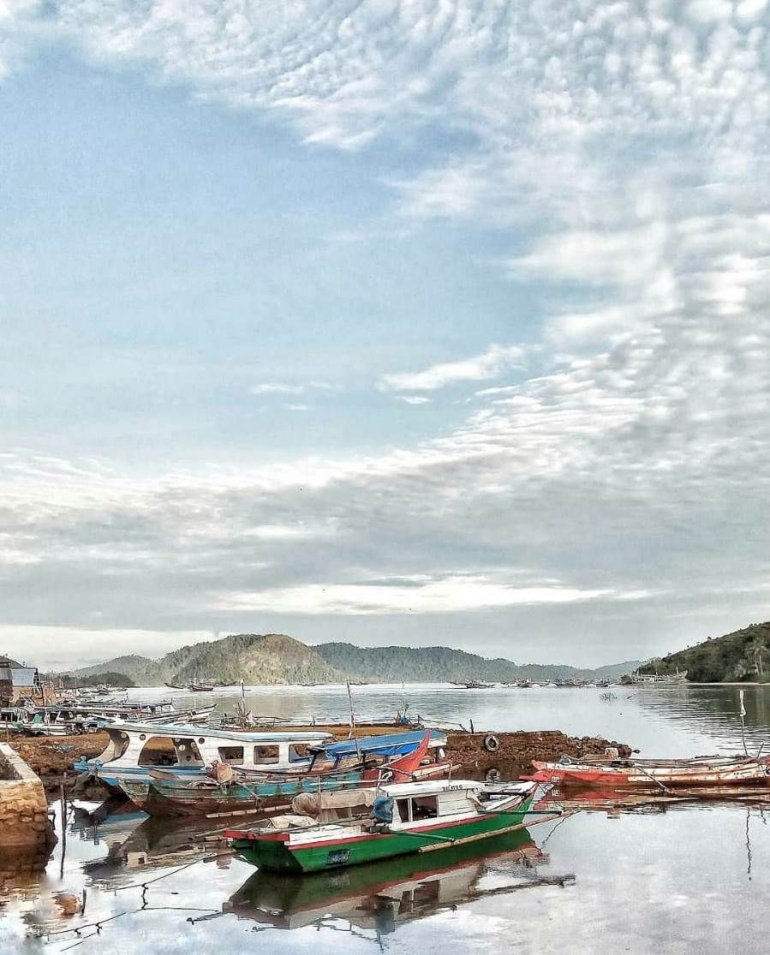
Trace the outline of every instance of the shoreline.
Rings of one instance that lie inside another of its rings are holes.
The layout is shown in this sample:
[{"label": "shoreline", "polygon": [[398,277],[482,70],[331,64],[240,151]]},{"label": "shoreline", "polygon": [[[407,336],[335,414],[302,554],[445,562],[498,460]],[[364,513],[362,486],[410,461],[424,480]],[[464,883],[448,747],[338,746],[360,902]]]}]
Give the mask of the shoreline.
[{"label": "shoreline", "polygon": [[[626,744],[594,736],[575,737],[555,730],[504,732],[486,731],[473,733],[447,729],[447,755],[461,767],[456,773],[482,779],[487,772],[498,772],[501,779],[515,779],[531,770],[531,760],[553,761],[565,755],[575,758],[591,755],[601,755],[607,747],[617,747],[622,755],[630,755],[632,749]],[[71,793],[78,778],[72,764],[81,757],[94,758],[104,752],[108,739],[106,732],[83,735],[50,737],[27,737],[15,734],[10,737],[10,744],[40,778],[49,793],[58,792],[62,786]],[[499,745],[493,753],[484,748],[484,740],[494,735]],[[337,725],[327,728],[341,738],[348,738],[348,728]],[[372,734],[372,727],[360,727],[356,736]],[[100,783],[94,782],[97,792],[107,793]],[[381,732],[393,732],[394,726],[382,727]]]}]

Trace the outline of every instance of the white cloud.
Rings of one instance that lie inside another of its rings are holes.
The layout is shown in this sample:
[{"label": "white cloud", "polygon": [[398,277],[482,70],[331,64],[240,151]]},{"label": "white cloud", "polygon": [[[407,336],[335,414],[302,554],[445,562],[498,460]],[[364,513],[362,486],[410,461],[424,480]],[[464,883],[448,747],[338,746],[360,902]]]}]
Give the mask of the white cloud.
[{"label": "white cloud", "polygon": [[277,382],[263,383],[255,385],[249,388],[249,393],[253,395],[268,395],[272,394],[285,395],[299,395],[304,393],[305,389],[303,385],[293,385]]},{"label": "white cloud", "polygon": [[115,655],[134,653],[155,659],[182,646],[219,639],[223,635],[204,630],[168,631],[116,628],[105,630],[101,627],[36,626],[28,625],[0,625],[0,653],[25,661],[41,669],[60,670],[102,662],[110,651]]},{"label": "white cloud", "polygon": [[293,614],[346,614],[357,615],[419,613],[445,613],[527,605],[565,604],[598,599],[642,599],[648,595],[639,593],[623,595],[604,590],[582,590],[560,586],[512,587],[474,577],[451,577],[409,586],[366,584],[310,584],[299,587],[281,588],[255,593],[232,593],[223,595],[214,603],[214,609],[228,611],[252,611]]},{"label": "white cloud", "polygon": [[[447,149],[412,149],[437,160],[383,175],[399,205],[389,237],[409,238],[430,218],[494,226],[515,301],[522,283],[544,330],[536,373],[525,367],[518,383],[479,389],[466,420],[415,446],[335,457],[329,453],[267,467],[245,462],[132,475],[115,467],[6,451],[0,458],[3,480],[1,597],[8,618],[78,621],[92,595],[112,622],[150,629],[144,613],[172,629],[204,628],[215,607],[230,606],[234,615],[270,611],[352,614],[496,608],[506,621],[517,607],[601,607],[641,594],[677,593],[708,614],[722,615],[724,575],[755,578],[767,565],[766,474],[770,473],[770,332],[768,328],[770,207],[765,191],[770,102],[764,0],[629,4],[550,0],[529,4],[362,3],[352,7],[321,2],[185,4],[66,0],[45,8],[45,38],[65,38],[102,65],[135,64],[200,96],[283,118],[309,140],[344,149],[409,144],[452,143]],[[524,360],[520,347],[496,345],[472,357],[381,377],[379,388],[415,405],[445,386],[493,380]],[[34,5],[5,3],[0,58],[35,41]],[[489,566],[509,565],[521,553],[542,571],[517,587],[485,575]],[[301,395],[303,386],[278,381],[255,384],[253,395]],[[428,571],[431,580],[393,586],[349,583],[388,574],[406,578]],[[471,554],[485,571],[473,579],[459,574]],[[663,604],[647,629],[657,631],[671,608]],[[114,587],[117,574],[131,574],[131,588]]]},{"label": "white cloud", "polygon": [[378,383],[378,388],[383,391],[430,391],[437,390],[456,383],[482,380],[492,378],[513,367],[520,365],[525,351],[519,346],[502,346],[493,344],[482,354],[463,360],[436,364],[422,371],[414,373],[395,373],[382,375]]},{"label": "white cloud", "polygon": [[432,399],[422,396],[399,396],[402,401],[408,404],[416,406],[422,405],[427,403],[431,403]]}]

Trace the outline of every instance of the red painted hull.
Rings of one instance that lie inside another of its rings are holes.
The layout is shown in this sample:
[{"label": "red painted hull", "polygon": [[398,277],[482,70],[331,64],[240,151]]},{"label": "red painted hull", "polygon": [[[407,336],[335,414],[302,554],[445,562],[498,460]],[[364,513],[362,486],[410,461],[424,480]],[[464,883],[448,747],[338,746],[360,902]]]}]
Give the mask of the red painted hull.
[{"label": "red painted hull", "polygon": [[656,788],[750,785],[770,784],[770,768],[766,759],[730,759],[665,761],[656,764],[652,759],[642,762],[622,761],[618,764],[563,763],[533,762],[536,772],[528,778],[537,782],[554,784],[563,787],[590,787],[594,786]]}]

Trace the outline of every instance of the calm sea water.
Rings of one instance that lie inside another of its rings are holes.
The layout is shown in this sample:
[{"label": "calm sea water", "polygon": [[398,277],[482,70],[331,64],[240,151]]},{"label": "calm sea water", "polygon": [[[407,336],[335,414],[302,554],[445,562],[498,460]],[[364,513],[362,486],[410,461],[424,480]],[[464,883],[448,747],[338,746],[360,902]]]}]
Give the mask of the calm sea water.
[{"label": "calm sea water", "polygon": [[[98,828],[83,827],[83,812],[69,812],[66,846],[61,838],[44,871],[33,872],[30,859],[0,859],[0,952],[167,953],[312,952],[316,955],[348,953],[549,952],[767,952],[764,906],[770,890],[770,832],[761,809],[705,804],[695,807],[612,815],[584,812],[559,822],[540,825],[490,856],[474,852],[444,861],[431,854],[412,866],[349,869],[309,880],[273,879],[238,861],[191,854],[186,832],[137,814],[111,818]],[[601,735],[631,744],[647,755],[681,756],[741,750],[770,750],[770,689],[745,688],[745,730],[741,726],[738,688],[612,689],[614,699],[603,698],[604,690],[543,688],[479,690],[410,685],[404,692],[411,712],[433,722],[474,723],[475,729],[559,729],[575,735]],[[344,688],[247,688],[246,701],[254,713],[303,720],[347,717],[348,705]],[[359,719],[390,717],[404,704],[401,687],[354,687],[355,712]],[[54,897],[62,891],[79,896],[87,891],[86,915],[64,918]],[[199,698],[231,710],[240,695],[219,693]],[[175,695],[171,692],[138,691],[140,697]]]}]

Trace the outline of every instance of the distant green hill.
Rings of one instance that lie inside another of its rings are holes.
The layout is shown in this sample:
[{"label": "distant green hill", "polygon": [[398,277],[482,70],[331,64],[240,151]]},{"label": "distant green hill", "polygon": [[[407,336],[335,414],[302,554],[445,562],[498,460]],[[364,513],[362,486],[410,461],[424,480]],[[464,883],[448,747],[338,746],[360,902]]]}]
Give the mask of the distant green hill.
[{"label": "distant green hill", "polygon": [[180,648],[157,660],[135,655],[123,656],[71,672],[70,676],[77,680],[90,680],[108,673],[121,673],[140,687],[167,683],[186,684],[196,680],[212,680],[225,683],[243,680],[250,684],[319,683],[341,682],[348,679],[376,682],[438,682],[476,680],[492,682],[508,682],[520,679],[617,678],[638,666],[638,660],[593,670],[583,670],[568,666],[530,665],[519,666],[504,658],[490,659],[459,650],[441,646],[414,648],[396,646],[364,648],[345,643],[330,643],[308,646],[288,636],[279,634],[240,634]]},{"label": "distant green hill", "polygon": [[636,668],[640,661],[632,661],[603,667],[599,670],[581,669],[565,665],[517,664],[505,658],[487,658],[460,650],[441,646],[415,648],[396,646],[362,648],[348,643],[317,644],[314,648],[325,661],[337,670],[347,673],[350,678],[375,682],[441,682],[478,680],[484,682],[509,682],[521,679],[545,680],[556,679],[615,679]]},{"label": "distant green hill", "polygon": [[285,635],[277,634],[237,634],[215,641],[186,646],[167,654],[158,661],[139,656],[125,656],[69,673],[76,679],[117,671],[124,674],[137,685],[150,686],[171,683],[186,684],[195,680],[213,680],[219,682],[236,682],[241,679],[250,684],[304,683],[341,682],[346,677],[332,668],[311,648]]},{"label": "distant green hill", "polygon": [[334,669],[347,673],[350,678],[378,682],[437,682],[473,680],[506,682],[518,678],[520,668],[506,658],[488,659],[462,651],[440,646],[416,648],[396,646],[365,648],[346,643],[327,643],[315,646],[316,652]]},{"label": "distant green hill", "polygon": [[686,670],[688,682],[770,682],[770,622],[764,622],[715,638],[711,638],[693,647],[651,661],[641,668],[642,672],[666,674]]}]

